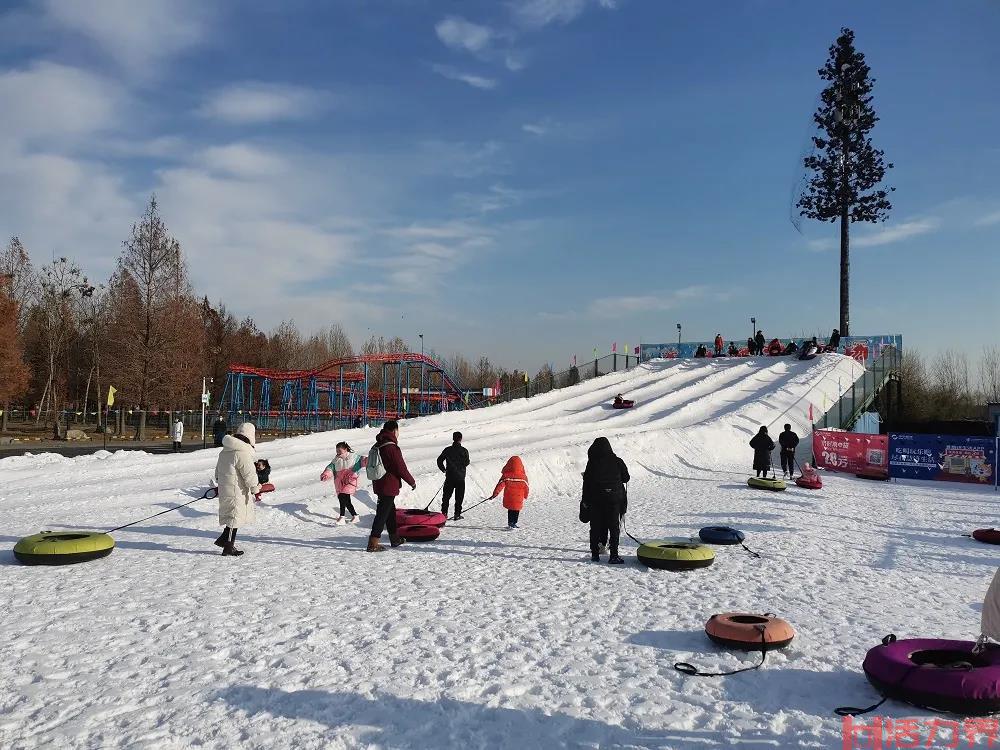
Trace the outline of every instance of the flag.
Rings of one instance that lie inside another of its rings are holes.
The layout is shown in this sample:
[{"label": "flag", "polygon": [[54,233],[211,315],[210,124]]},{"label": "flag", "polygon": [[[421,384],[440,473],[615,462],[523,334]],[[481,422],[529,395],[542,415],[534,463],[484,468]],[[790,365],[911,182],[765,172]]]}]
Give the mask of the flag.
[{"label": "flag", "polygon": [[638,346],[637,345],[634,349],[634,353],[635,355],[639,355],[640,353],[640,347]]},{"label": "flag", "polygon": [[616,353],[617,349],[617,343],[615,342],[613,342],[612,347],[612,353]]},{"label": "flag", "polygon": [[573,366],[576,367],[577,365],[577,356],[575,355],[573,355]]},{"label": "flag", "polygon": [[808,413],[808,417],[811,424],[813,421],[813,406],[811,403],[809,406]]},{"label": "flag", "polygon": [[109,407],[113,406],[115,398],[115,394],[117,393],[117,389],[112,386],[109,386],[107,401],[107,406]]},{"label": "flag", "polygon": [[597,347],[594,347],[593,352],[594,358],[597,359]]}]

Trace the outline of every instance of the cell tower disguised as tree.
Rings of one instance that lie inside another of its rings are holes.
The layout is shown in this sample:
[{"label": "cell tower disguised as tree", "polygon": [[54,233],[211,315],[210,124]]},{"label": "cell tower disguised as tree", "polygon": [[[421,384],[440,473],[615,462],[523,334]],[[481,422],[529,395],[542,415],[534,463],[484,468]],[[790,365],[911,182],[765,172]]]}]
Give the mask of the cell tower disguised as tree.
[{"label": "cell tower disguised as tree", "polygon": [[873,80],[863,54],[854,49],[854,32],[844,27],[835,43],[830,47],[828,60],[818,75],[830,84],[821,93],[822,104],[813,117],[821,132],[813,138],[814,150],[803,162],[812,175],[797,203],[801,216],[828,222],[840,221],[841,253],[840,296],[840,334],[849,336],[849,228],[851,222],[884,222],[892,207],[887,195],[895,188],[879,186],[892,164],[884,161],[884,152],[872,145],[869,134],[879,120],[872,105]]}]

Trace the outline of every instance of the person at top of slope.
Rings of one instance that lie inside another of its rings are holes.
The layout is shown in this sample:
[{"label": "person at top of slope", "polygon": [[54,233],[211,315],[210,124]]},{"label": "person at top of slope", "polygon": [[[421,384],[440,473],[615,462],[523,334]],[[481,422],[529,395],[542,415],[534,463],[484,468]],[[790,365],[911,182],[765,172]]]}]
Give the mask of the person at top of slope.
[{"label": "person at top of slope", "polygon": [[790,340],[788,344],[785,348],[783,353],[786,355],[790,355],[795,353],[798,349],[798,345],[796,344],[794,340]]},{"label": "person at top of slope", "polygon": [[778,338],[774,338],[769,343],[767,347],[767,354],[770,356],[780,356],[783,352],[783,347]]},{"label": "person at top of slope", "polygon": [[223,548],[222,556],[240,556],[244,552],[234,547],[238,528],[247,526],[255,520],[255,505],[253,496],[261,491],[254,465],[255,455],[255,426],[251,423],[244,423],[238,427],[235,436],[224,436],[222,449],[219,454],[215,474],[218,485],[219,524],[225,527],[215,544]]},{"label": "person at top of slope", "polygon": [[367,465],[367,458],[353,452],[351,448],[347,442],[338,442],[335,447],[336,453],[334,458],[327,466],[320,476],[321,481],[328,481],[334,479],[336,492],[340,506],[339,517],[336,522],[339,526],[345,523],[345,512],[349,511],[351,515],[350,523],[357,523],[358,514],[353,505],[352,497],[358,488],[359,471]]},{"label": "person at top of slope", "polygon": [[728,349],[728,356],[735,357],[739,356],[739,351],[734,342],[730,342]]},{"label": "person at top of slope", "polygon": [[758,330],[754,338],[755,347],[754,348],[754,353],[758,355],[763,355],[764,351],[766,340],[762,330]]},{"label": "person at top of slope", "polygon": [[817,354],[819,350],[815,337],[810,341],[808,342],[804,342],[801,352],[798,358],[801,360],[813,359]]},{"label": "person at top of slope", "polygon": [[[394,420],[388,420],[377,437],[375,447],[381,464],[385,471],[384,476],[373,481],[373,489],[377,497],[376,513],[372,525],[367,551],[372,552],[379,552],[385,549],[379,542],[383,529],[388,529],[391,546],[398,547],[405,541],[397,535],[395,499],[398,495],[404,481],[415,491],[416,483],[407,467],[398,444],[399,424]],[[373,458],[369,458],[369,471],[371,476]]]},{"label": "person at top of slope", "polygon": [[720,333],[717,333],[714,340],[714,344],[715,356],[722,356],[723,354],[724,340]]},{"label": "person at top of slope", "polygon": [[453,434],[453,444],[442,451],[437,460],[437,466],[445,475],[442,497],[442,512],[447,518],[449,509],[449,505],[453,492],[455,497],[455,513],[454,520],[462,520],[462,509],[465,493],[466,470],[470,463],[469,451],[462,445],[463,434],[457,431]]},{"label": "person at top of slope", "polygon": [[494,499],[503,491],[503,506],[508,512],[508,528],[513,529],[518,528],[518,521],[524,502],[529,497],[529,487],[528,480],[523,463],[519,456],[512,456],[506,463],[501,472],[501,476],[489,500]]},{"label": "person at top of slope", "polygon": [[756,477],[765,477],[771,467],[771,452],[775,446],[773,440],[768,436],[767,426],[761,426],[758,432],[749,442],[750,447],[754,450],[753,468],[756,472]]},{"label": "person at top of slope", "polygon": [[824,350],[828,352],[838,352],[841,336],[839,330],[835,327]]},{"label": "person at top of slope", "polygon": [[588,450],[588,461],[583,476],[583,503],[588,508],[590,520],[590,544],[592,560],[596,562],[600,559],[600,548],[607,542],[610,554],[609,563],[621,565],[624,561],[618,556],[618,548],[620,532],[620,520],[627,510],[627,498],[625,486],[631,477],[623,460],[616,455],[606,437],[597,437]]}]

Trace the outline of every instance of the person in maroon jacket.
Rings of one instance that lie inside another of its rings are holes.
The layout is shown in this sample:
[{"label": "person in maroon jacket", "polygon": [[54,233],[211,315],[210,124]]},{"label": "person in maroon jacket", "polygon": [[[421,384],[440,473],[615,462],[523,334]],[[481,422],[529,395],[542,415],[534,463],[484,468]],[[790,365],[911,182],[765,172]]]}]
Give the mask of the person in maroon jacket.
[{"label": "person in maroon jacket", "polygon": [[379,542],[383,530],[388,529],[391,547],[403,545],[403,539],[397,535],[395,499],[398,495],[404,480],[415,491],[416,484],[406,465],[398,445],[399,425],[394,419],[385,423],[376,440],[381,460],[386,472],[383,478],[373,481],[373,489],[377,497],[376,513],[372,525],[367,552],[379,552],[385,549]]}]

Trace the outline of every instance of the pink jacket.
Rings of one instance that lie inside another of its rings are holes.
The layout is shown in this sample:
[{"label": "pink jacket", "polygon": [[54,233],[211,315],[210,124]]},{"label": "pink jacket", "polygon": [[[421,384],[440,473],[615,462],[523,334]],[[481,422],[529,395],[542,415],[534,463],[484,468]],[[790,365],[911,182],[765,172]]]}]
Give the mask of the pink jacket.
[{"label": "pink jacket", "polygon": [[343,457],[337,456],[326,468],[334,473],[336,493],[353,495],[357,490],[360,470],[367,466],[367,457],[363,457],[356,453],[352,452]]}]

